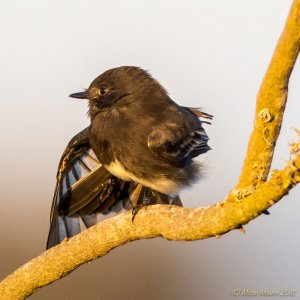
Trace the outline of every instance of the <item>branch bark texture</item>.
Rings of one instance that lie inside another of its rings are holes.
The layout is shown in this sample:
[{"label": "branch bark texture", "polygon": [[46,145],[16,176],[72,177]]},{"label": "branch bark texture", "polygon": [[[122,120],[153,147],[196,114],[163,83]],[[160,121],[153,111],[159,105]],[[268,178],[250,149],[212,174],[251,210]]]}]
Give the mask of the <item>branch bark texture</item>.
[{"label": "branch bark texture", "polygon": [[300,44],[300,4],[298,0],[294,0],[283,31],[276,47],[268,69],[262,82],[257,98],[254,125],[253,131],[249,140],[247,152],[239,182],[237,186],[239,188],[250,186],[253,188],[257,188],[266,180],[269,173],[276,142],[280,131],[288,93],[288,87],[289,79],[299,52]]},{"label": "branch bark texture", "polygon": [[212,206],[196,208],[196,209],[162,205],[154,205],[140,211],[133,224],[131,220],[131,213],[126,213],[104,221],[51,249],[19,268],[0,283],[0,299],[22,299],[30,295],[39,288],[51,283],[66,275],[82,264],[104,255],[114,248],[130,241],[140,239],[152,238],[160,236],[170,240],[191,240],[202,239],[214,236],[219,236],[233,229],[240,228],[278,201],[294,187],[300,180],[300,154],[296,155],[282,171],[273,171],[271,177],[267,179],[270,169],[275,146],[280,130],[287,97],[288,82],[299,51],[300,43],[300,0],[294,0],[283,32],[279,40],[267,72],[263,80],[257,99],[254,129],[250,138],[247,152],[239,182],[226,198]]}]

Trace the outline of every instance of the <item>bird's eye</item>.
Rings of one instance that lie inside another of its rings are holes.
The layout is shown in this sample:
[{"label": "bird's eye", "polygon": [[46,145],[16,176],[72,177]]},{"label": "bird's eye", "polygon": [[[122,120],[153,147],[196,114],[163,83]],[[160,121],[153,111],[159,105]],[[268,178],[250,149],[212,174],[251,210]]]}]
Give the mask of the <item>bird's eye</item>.
[{"label": "bird's eye", "polygon": [[106,87],[100,87],[99,90],[99,95],[102,96],[106,94],[108,90]]}]

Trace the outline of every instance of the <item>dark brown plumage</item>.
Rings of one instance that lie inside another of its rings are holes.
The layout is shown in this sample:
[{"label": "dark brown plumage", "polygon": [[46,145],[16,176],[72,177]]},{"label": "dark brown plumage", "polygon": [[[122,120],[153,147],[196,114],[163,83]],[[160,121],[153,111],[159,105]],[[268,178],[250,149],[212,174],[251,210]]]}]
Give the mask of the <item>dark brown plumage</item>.
[{"label": "dark brown plumage", "polygon": [[[108,217],[130,209],[134,206],[141,203],[154,204],[164,204],[183,205],[178,197],[170,197],[145,187],[144,186],[137,203],[131,203],[129,198],[136,187],[136,183],[123,181],[109,173],[99,162],[90,146],[90,128],[89,126],[71,139],[63,153],[59,165],[57,175],[57,181],[52,204],[50,219],[50,227],[47,244],[47,249],[56,245],[61,242],[64,238],[73,236],[85,229]],[[195,108],[183,108],[190,111],[198,117],[211,119],[211,116]]]},{"label": "dark brown plumage", "polygon": [[209,150],[208,137],[198,117],[189,110],[181,107],[171,100],[164,88],[144,70],[136,67],[119,67],[105,72],[95,79],[84,93],[80,93],[69,95],[72,97],[89,99],[89,114],[91,118],[91,131],[90,144],[99,160],[109,172],[126,181],[133,181],[165,194],[177,195],[180,190],[200,179],[201,164],[193,162],[193,158]]},{"label": "dark brown plumage", "polygon": [[[132,205],[129,196],[137,186],[134,182],[125,182],[110,174],[99,162],[89,144],[90,132],[90,128],[88,127],[73,137],[64,151],[59,164],[57,175],[57,181],[53,199],[50,217],[50,228],[47,243],[47,249],[60,243],[64,238],[73,236],[85,229],[95,224],[99,221],[112,216],[118,213],[132,209]],[[172,198],[147,188],[146,188],[142,195],[143,199],[139,199],[139,203],[144,201],[150,204],[165,204],[182,205],[179,197]],[[138,202],[133,205],[139,205]]]}]

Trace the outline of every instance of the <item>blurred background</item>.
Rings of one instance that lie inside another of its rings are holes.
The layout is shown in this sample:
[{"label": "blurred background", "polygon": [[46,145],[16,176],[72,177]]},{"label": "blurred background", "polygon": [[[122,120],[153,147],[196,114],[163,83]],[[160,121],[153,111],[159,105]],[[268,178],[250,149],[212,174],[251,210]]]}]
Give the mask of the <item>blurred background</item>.
[{"label": "blurred background", "polygon": [[[69,94],[85,88],[97,75],[110,68],[123,65],[135,65],[146,69],[165,86],[174,100],[185,106],[199,106],[214,116],[213,124],[205,127],[211,139],[210,144],[213,149],[203,159],[207,167],[205,180],[182,194],[185,206],[194,207],[211,204],[223,199],[238,180],[250,133],[252,129],[256,95],[288,13],[292,1],[285,0],[243,1],[234,0],[212,1],[206,0],[120,1],[114,0],[18,1],[2,2],[0,13],[0,34],[1,38],[0,73],[1,102],[0,113],[1,138],[0,159],[1,174],[0,247],[0,279],[45,250],[49,224],[49,215],[58,162],[66,144],[73,135],[88,125],[86,102],[69,98]],[[296,289],[300,293],[299,247],[300,243],[300,191],[298,186],[280,202],[271,208],[269,216],[262,215],[245,226],[246,233],[235,230],[217,239],[189,242],[169,242],[160,238],[132,242],[111,251],[108,255],[81,267],[63,279],[35,293],[31,299],[232,299],[232,289]],[[274,159],[273,168],[283,168],[289,158],[288,144],[297,138],[291,127],[300,128],[299,107],[300,87],[300,62],[298,61],[290,81],[288,102],[283,126]]]}]

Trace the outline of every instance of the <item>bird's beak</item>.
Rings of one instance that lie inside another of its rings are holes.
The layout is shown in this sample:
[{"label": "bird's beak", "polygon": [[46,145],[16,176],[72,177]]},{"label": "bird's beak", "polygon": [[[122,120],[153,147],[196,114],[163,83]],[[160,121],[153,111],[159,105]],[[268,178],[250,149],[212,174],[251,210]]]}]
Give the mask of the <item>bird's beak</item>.
[{"label": "bird's beak", "polygon": [[70,94],[69,97],[81,99],[86,99],[88,98],[86,90],[85,92],[81,92]]}]

